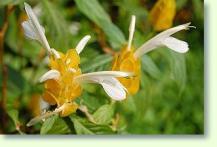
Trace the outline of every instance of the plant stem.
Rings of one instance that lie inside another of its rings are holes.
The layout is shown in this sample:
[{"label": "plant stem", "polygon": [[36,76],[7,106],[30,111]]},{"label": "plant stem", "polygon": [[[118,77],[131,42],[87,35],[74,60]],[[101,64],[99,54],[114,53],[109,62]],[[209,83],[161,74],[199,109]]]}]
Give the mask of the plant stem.
[{"label": "plant stem", "polygon": [[0,63],[2,70],[2,92],[0,106],[2,114],[1,113],[2,130],[5,130],[7,122],[6,124],[6,122],[7,116],[6,109],[6,105],[7,97],[6,99],[7,86],[7,82],[8,74],[7,67],[4,63],[3,54],[4,56],[4,44],[5,34],[8,28],[8,20],[9,16],[13,10],[14,7],[10,5],[9,4],[6,8],[5,13],[3,24],[3,25],[0,29]]}]

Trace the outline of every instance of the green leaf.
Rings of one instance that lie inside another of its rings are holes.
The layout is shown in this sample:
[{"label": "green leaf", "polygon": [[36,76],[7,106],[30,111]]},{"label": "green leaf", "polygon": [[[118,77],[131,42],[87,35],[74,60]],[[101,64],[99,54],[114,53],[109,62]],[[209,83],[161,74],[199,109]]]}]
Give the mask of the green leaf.
[{"label": "green leaf", "polygon": [[180,88],[180,92],[182,92],[184,90],[186,83],[186,70],[185,55],[179,53],[173,52],[175,51],[170,51],[171,58],[170,59],[170,65],[172,73],[172,77],[177,83]]},{"label": "green leaf", "polygon": [[[6,65],[7,73],[7,90],[11,92],[8,92],[7,95],[7,107],[10,107],[14,105],[14,103],[18,97],[22,94],[28,94],[26,93],[30,92],[31,85],[30,84],[25,78],[19,71],[8,65]],[[0,68],[0,88],[2,88],[3,84],[2,68]]]},{"label": "green leaf", "polygon": [[81,65],[82,72],[88,72],[88,71],[96,69],[96,68],[101,66],[105,64],[110,62],[112,60],[112,56],[110,55],[100,55],[98,56],[90,62],[88,61],[82,64]]},{"label": "green leaf", "polygon": [[24,2],[24,0],[1,0],[0,2],[0,6],[5,6],[10,4],[11,5],[17,5]]},{"label": "green leaf", "polygon": [[43,124],[40,131],[40,134],[47,134],[47,133],[53,126],[58,117],[59,116],[56,115],[52,116],[47,119],[46,120]]},{"label": "green leaf", "polygon": [[194,10],[195,13],[194,13],[197,18],[203,20],[204,16],[204,10],[203,5],[204,7],[203,1],[194,0],[192,1]]},{"label": "green leaf", "polygon": [[109,124],[112,120],[114,113],[114,106],[112,105],[107,104],[102,106],[93,114],[93,117],[97,124]]},{"label": "green leaf", "polygon": [[94,134],[94,133],[80,122],[76,119],[75,118],[73,119],[72,120],[74,124],[75,129],[77,134],[85,134],[90,135]]},{"label": "green leaf", "polygon": [[86,119],[74,116],[70,116],[70,117],[74,124],[74,128],[75,128],[77,134],[82,135],[86,134],[90,135],[95,134],[99,135],[102,134],[113,134],[114,132],[111,128],[110,126],[106,125],[101,125],[95,124],[90,122]]},{"label": "green leaf", "polygon": [[166,58],[168,62],[170,67],[171,73],[171,77],[176,83],[179,86],[180,90],[181,93],[184,89],[186,85],[186,65],[185,58],[186,54],[181,54],[171,50],[171,49],[164,48],[160,48],[161,52],[165,57],[165,60]]},{"label": "green leaf", "polygon": [[38,42],[32,40],[26,39],[24,39],[24,35],[21,28],[18,24],[19,18],[17,18],[17,16],[16,12],[12,12],[10,15],[9,20],[9,26],[7,31],[5,40],[10,49],[17,54],[19,55],[17,56],[22,56],[30,58],[30,60],[34,60],[35,58],[39,53],[41,46]]},{"label": "green leaf", "polygon": [[186,3],[188,3],[188,0],[177,0],[176,3],[176,9],[179,10],[186,6]]},{"label": "green leaf", "polygon": [[114,134],[115,133],[111,128],[110,126],[106,125],[98,125],[88,122],[84,124],[86,125],[85,126],[91,130],[93,132],[98,135],[104,134],[105,136],[105,134],[109,135],[110,134]]},{"label": "green leaf", "polygon": [[19,123],[18,116],[18,110],[7,108],[7,112],[10,117],[13,121],[15,125],[15,126]]},{"label": "green leaf", "polygon": [[157,79],[161,78],[161,74],[162,75],[160,70],[154,62],[149,56],[145,55],[143,55],[142,59],[141,57],[142,65],[142,70],[146,72],[152,77],[156,79]]},{"label": "green leaf", "polygon": [[[13,91],[13,93],[9,93],[10,98],[11,97],[15,97],[21,94],[23,94],[29,91],[30,89],[30,83],[28,82],[27,81],[20,72],[13,68],[9,66],[8,67],[8,78],[9,76],[7,88],[11,91]],[[9,98],[8,103],[13,103],[13,101],[14,100],[10,99]]]},{"label": "green leaf", "polygon": [[46,0],[42,0],[43,17],[48,27],[46,29],[48,32],[48,37],[52,38],[49,41],[51,45],[52,46],[59,50],[63,51],[69,48],[70,46],[70,40],[69,38],[71,37],[69,33],[69,28],[63,16],[60,12],[60,8],[56,5],[53,4],[55,3],[52,3]]},{"label": "green leaf", "polygon": [[88,107],[88,111],[91,113],[93,113],[101,106],[107,103],[108,103],[108,99],[105,97],[105,93],[99,85],[91,84],[83,84],[84,92],[82,95],[82,104]]},{"label": "green leaf", "polygon": [[13,121],[15,129],[21,134],[26,134],[20,130],[20,124],[21,126],[19,119],[19,114],[18,110],[17,110],[12,107],[7,107],[7,113],[9,116]]},{"label": "green leaf", "polygon": [[97,0],[75,0],[77,6],[79,10],[83,13],[91,20],[99,26],[105,33],[108,38],[108,40],[111,44],[113,48],[119,48],[126,42],[125,38],[123,34],[119,28],[113,24],[110,18],[103,8]]},{"label": "green leaf", "polygon": [[42,126],[41,129],[40,133],[43,134],[64,134],[69,133],[71,132],[69,127],[67,125],[64,120],[57,115],[53,115],[55,116],[52,116],[45,121]]}]

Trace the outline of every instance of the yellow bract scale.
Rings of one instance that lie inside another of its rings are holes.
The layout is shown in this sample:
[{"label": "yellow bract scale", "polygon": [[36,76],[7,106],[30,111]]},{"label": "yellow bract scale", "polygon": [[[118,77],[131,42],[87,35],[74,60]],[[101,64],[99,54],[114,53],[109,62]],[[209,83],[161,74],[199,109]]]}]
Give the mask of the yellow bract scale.
[{"label": "yellow bract scale", "polygon": [[64,117],[69,115],[77,110],[78,106],[76,103],[75,103],[69,102],[71,103],[65,103],[65,106],[63,110],[61,111],[60,116]]},{"label": "yellow bract scale", "polygon": [[80,85],[72,79],[77,76],[81,74],[81,71],[79,67],[80,61],[79,55],[77,54],[76,50],[72,49],[69,49],[66,54],[59,52],[60,58],[56,59],[52,54],[50,57],[50,63],[49,65],[51,69],[59,70],[60,74],[60,78],[57,80],[52,79],[50,80],[45,81],[45,91],[43,95],[43,99],[49,103],[51,105],[55,105],[56,103],[58,107],[62,106],[64,103],[64,108],[60,115],[64,117],[65,116],[69,115],[71,113],[75,112],[78,107],[76,103],[73,102],[77,97],[81,95],[82,90]]},{"label": "yellow bract scale", "polygon": [[135,58],[133,54],[134,54],[133,51],[134,49],[127,50],[127,49],[125,46],[119,53],[115,55],[112,65],[112,70],[114,71],[118,71],[129,72],[133,73],[133,76],[128,78],[118,78],[118,79],[122,84],[128,91],[131,94],[135,94],[139,90],[140,82],[140,72],[141,68],[139,59]]},{"label": "yellow bract scale", "polygon": [[154,28],[154,30],[159,31],[161,31],[170,28],[172,26],[173,20],[175,16],[176,10],[176,4],[175,0],[158,0],[157,2],[151,10],[150,13],[150,20]]}]

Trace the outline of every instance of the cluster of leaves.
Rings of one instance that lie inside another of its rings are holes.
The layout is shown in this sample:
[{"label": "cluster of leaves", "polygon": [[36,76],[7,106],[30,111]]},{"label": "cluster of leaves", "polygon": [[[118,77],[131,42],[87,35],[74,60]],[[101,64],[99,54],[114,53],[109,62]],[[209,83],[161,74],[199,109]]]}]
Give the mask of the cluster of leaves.
[{"label": "cluster of leaves", "polygon": [[[9,26],[4,41],[4,62],[4,66],[1,64],[0,87],[1,89],[5,88],[4,81],[6,79],[6,106],[0,110],[1,120],[0,132],[12,134],[21,133],[34,134],[38,133],[45,134],[196,134],[202,134],[204,129],[203,72],[203,2],[196,0],[177,0],[177,13],[173,24],[180,24],[191,21],[198,29],[185,32],[179,32],[177,37],[187,41],[190,46],[190,50],[187,54],[183,55],[173,52],[165,48],[157,50],[142,57],[142,70],[141,87],[138,93],[134,96],[129,96],[125,101],[113,103],[99,86],[89,84],[84,86],[84,92],[78,100],[80,104],[85,105],[95,122],[91,122],[80,110],[65,119],[55,115],[45,120],[42,124],[38,124],[30,128],[26,127],[26,123],[34,116],[31,113],[33,106],[32,97],[41,94],[43,90],[43,86],[37,83],[38,77],[47,70],[45,52],[37,43],[24,39],[21,23],[26,17],[23,8],[23,4],[24,0],[5,0],[0,2],[0,27],[4,22],[4,9],[11,4],[15,10],[10,14],[8,22]],[[46,35],[51,46],[60,51],[64,52],[68,49],[75,47],[76,43],[86,34],[90,34],[92,37],[90,42],[81,54],[81,68],[83,73],[94,71],[107,70],[111,68],[112,55],[104,53],[104,48],[112,48],[113,51],[118,51],[126,41],[131,14],[137,15],[137,23],[134,41],[135,47],[139,47],[143,43],[151,37],[156,34],[152,28],[148,21],[149,10],[153,5],[155,1],[145,0],[122,0],[118,1],[86,0],[64,0],[60,1],[56,0],[48,1],[49,0],[36,1],[32,0],[27,2],[33,6],[46,30]],[[3,70],[6,66],[6,77],[2,78]],[[4,93],[0,91],[2,101]],[[7,116],[2,114],[7,112]]]}]

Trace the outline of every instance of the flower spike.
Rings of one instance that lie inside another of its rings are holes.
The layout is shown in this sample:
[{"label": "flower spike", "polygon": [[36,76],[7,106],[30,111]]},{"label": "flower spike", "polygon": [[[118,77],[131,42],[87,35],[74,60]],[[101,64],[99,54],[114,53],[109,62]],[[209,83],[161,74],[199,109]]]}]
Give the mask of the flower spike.
[{"label": "flower spike", "polygon": [[[32,119],[26,126],[31,126],[53,115],[58,115],[62,117],[68,116],[72,113],[75,113],[79,106],[75,100],[82,94],[82,83],[95,83],[99,84],[103,87],[105,91],[112,99],[120,101],[126,98],[126,88],[119,82],[118,78],[129,77],[133,75],[133,74],[129,72],[113,71],[106,71],[90,73],[82,74],[82,70],[80,68],[80,59],[79,55],[84,48],[90,38],[90,35],[87,35],[80,40],[75,49],[70,49],[65,53],[60,52],[50,47],[45,36],[43,27],[39,23],[33,11],[29,5],[25,3],[25,9],[29,19],[29,20],[22,23],[25,33],[28,38],[34,39],[40,42],[47,50],[50,55],[49,58],[49,66],[50,70],[40,77],[39,81],[44,83],[44,91],[42,97],[44,101],[51,105],[56,105],[56,109],[51,112],[49,111],[39,116]],[[135,15],[132,18],[132,23],[130,27],[130,32],[129,43],[131,46],[135,24]]]}]

